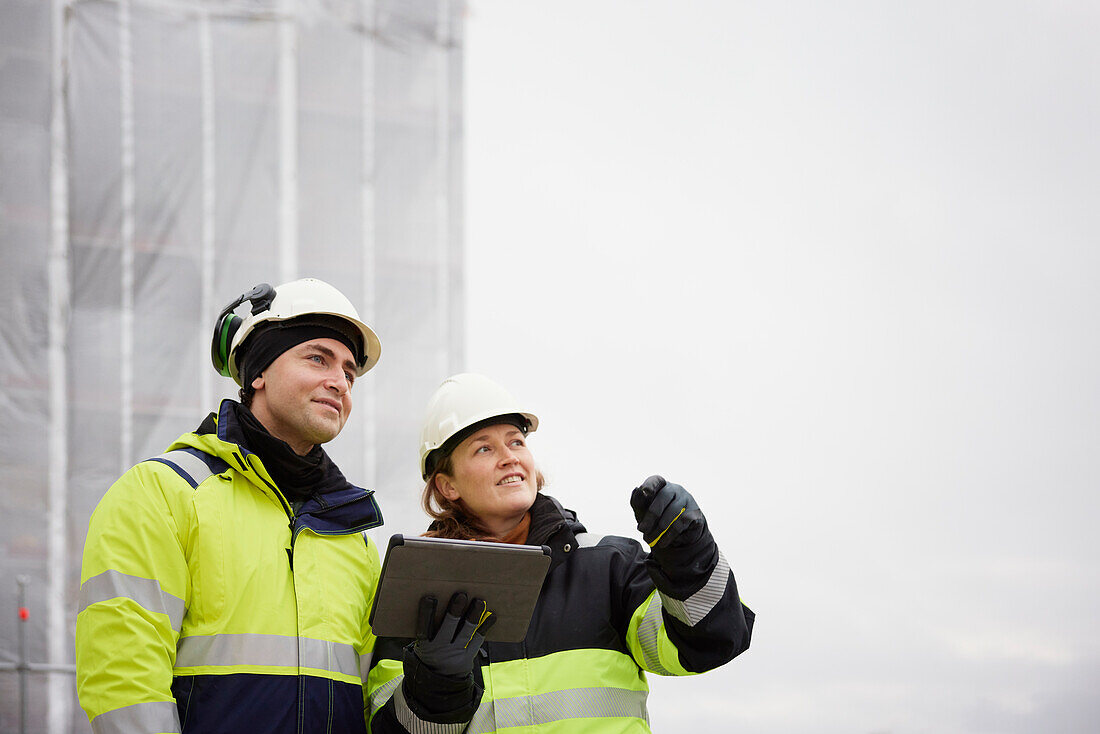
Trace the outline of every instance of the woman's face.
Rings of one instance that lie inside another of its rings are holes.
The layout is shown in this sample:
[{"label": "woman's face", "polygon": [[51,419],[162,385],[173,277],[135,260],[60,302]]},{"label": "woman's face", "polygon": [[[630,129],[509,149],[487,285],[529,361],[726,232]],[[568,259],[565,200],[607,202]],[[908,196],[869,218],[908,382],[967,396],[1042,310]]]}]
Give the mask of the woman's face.
[{"label": "woman's face", "polygon": [[513,424],[496,424],[479,429],[456,447],[451,456],[453,475],[441,473],[436,476],[437,487],[444,496],[453,501],[461,500],[467,511],[494,533],[502,534],[514,529],[534,502],[537,491],[537,474],[533,458],[522,431]]}]

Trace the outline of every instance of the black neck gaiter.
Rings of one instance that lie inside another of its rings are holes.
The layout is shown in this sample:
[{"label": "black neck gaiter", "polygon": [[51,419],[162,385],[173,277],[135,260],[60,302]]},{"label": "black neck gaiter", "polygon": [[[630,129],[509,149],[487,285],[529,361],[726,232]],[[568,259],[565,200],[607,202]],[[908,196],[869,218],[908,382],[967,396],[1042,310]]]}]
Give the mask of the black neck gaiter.
[{"label": "black neck gaiter", "polygon": [[320,445],[316,445],[304,456],[298,455],[286,442],[271,435],[249,409],[236,402],[234,407],[237,420],[242,432],[245,447],[259,457],[279,489],[290,502],[302,502],[316,494],[321,494],[345,483],[343,476],[331,461]]}]

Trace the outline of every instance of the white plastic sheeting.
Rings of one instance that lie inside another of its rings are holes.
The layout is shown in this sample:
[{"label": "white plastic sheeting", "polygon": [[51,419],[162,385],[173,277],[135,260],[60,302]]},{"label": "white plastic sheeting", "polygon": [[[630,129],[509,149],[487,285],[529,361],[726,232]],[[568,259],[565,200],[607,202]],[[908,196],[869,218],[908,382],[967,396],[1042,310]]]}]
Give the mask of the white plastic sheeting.
[{"label": "white plastic sheeting", "polygon": [[[0,665],[15,662],[19,632],[15,614],[16,575],[28,576],[27,653],[31,663],[70,665],[81,549],[89,515],[105,489],[128,465],[159,453],[236,388],[209,366],[208,344],[219,307],[259,281],[275,283],[308,275],[328,280],[346,293],[383,338],[383,360],[354,390],[355,411],[330,452],[352,481],[377,489],[388,524],[378,534],[418,531],[416,434],[424,403],[440,379],[462,366],[461,167],[461,1],[262,0],[223,2],[190,0],[6,0],[0,7],[0,518]],[[89,731],[70,674],[31,673],[26,731]],[[0,731],[19,730],[18,676],[0,670]]]}]

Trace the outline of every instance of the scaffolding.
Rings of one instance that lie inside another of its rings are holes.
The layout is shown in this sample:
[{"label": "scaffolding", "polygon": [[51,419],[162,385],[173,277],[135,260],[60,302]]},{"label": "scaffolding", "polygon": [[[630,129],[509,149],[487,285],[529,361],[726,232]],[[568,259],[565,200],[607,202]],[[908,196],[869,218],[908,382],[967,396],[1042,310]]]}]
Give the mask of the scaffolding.
[{"label": "scaffolding", "polygon": [[[353,482],[377,489],[390,532],[414,532],[422,523],[407,494],[416,484],[415,434],[424,399],[443,377],[461,368],[464,357],[461,218],[462,2],[445,0],[7,0],[0,8],[0,303],[0,552],[0,609],[32,609],[34,624],[0,613],[0,731],[88,732],[90,728],[75,700],[72,665],[80,557],[89,515],[106,488],[131,464],[161,452],[176,436],[194,427],[234,386],[214,374],[207,362],[209,331],[220,304],[257,282],[280,282],[308,275],[329,281],[346,293],[383,338],[383,361],[356,388],[354,415],[329,452]],[[44,676],[45,685],[26,686],[26,675]]]}]

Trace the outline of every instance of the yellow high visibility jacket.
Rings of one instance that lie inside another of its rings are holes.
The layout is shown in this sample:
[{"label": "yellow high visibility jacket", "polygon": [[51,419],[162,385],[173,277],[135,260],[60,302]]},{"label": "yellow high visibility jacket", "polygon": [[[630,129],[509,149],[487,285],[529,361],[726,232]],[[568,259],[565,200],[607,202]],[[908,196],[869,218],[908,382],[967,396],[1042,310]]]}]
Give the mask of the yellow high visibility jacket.
[{"label": "yellow high visibility jacket", "polygon": [[230,441],[236,421],[233,401],[223,401],[215,422],[212,415],[198,432],[185,434],[162,456],[136,464],[108,490],[91,517],[84,553],[76,634],[78,696],[97,734],[135,734],[243,732],[365,732],[361,657],[368,659],[373,640],[366,622],[380,571],[378,551],[362,532],[383,522],[372,493],[339,480],[336,490],[312,497],[294,512],[257,455]]},{"label": "yellow high visibility jacket", "polygon": [[660,570],[651,573],[652,563],[637,541],[623,537],[592,535],[551,497],[539,493],[534,504],[527,544],[550,546],[552,562],[524,640],[518,643],[484,642],[474,669],[474,680],[483,691],[476,710],[447,712],[439,716],[422,716],[404,695],[402,650],[411,640],[378,638],[368,679],[371,734],[483,734],[520,731],[530,734],[649,734],[646,672],[662,675],[691,675],[718,667],[748,648],[755,614],[741,603],[730,567],[707,531],[697,548],[687,548],[672,580]]}]

